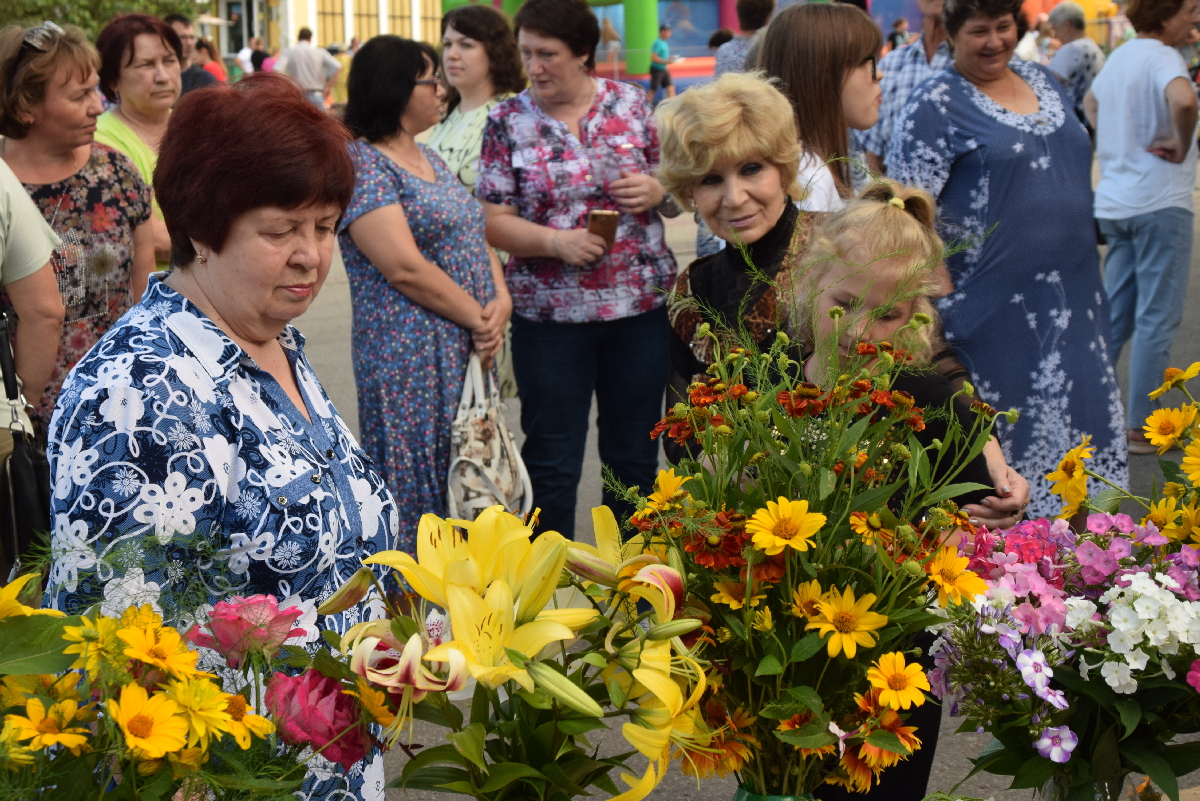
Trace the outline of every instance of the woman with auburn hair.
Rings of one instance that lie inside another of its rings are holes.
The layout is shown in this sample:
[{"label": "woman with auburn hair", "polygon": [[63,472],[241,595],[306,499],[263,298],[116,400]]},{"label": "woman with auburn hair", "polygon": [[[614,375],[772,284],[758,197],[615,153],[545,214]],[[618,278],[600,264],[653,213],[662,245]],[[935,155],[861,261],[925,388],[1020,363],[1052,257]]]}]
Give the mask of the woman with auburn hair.
[{"label": "woman with auburn hair", "polygon": [[[341,633],[354,623],[382,615],[382,603],[373,595],[344,613],[318,616],[314,611],[375,553],[396,547],[397,520],[391,495],[324,392],[304,353],[304,337],[289,323],[308,309],[329,273],[338,223],[350,200],[356,179],[345,130],[283,76],[257,74],[235,84],[188,93],[174,111],[159,154],[155,186],[171,239],[171,272],[152,275],[146,295],[78,364],[65,383],[51,427],[48,449],[54,487],[50,594],[54,607],[76,615],[97,604],[104,615],[118,615],[130,605],[150,604],[180,630],[205,619],[207,606],[234,595],[270,594],[305,612],[291,645],[317,642],[323,629]],[[344,736],[343,755],[361,753],[367,762],[349,772],[320,756],[313,757],[301,794],[309,798],[383,799],[383,761],[361,729]]]},{"label": "woman with auburn hair", "polygon": [[[149,186],[126,155],[94,140],[98,119],[104,110],[96,89],[101,58],[80,29],[47,23],[28,30],[13,26],[0,31],[0,73],[11,77],[0,104],[0,154],[61,240],[53,255],[53,302],[65,311],[65,321],[51,338],[36,316],[16,308],[19,318],[15,324],[17,353],[33,345],[47,350],[49,371],[43,374],[45,392],[30,384],[24,390],[36,420],[48,427],[58,393],[69,371],[142,295],[155,264]],[[6,291],[0,295],[0,309],[13,313],[17,293]]]},{"label": "woman with auburn hair", "polygon": [[[130,158],[147,184],[152,183],[160,142],[166,131],[171,110],[181,95],[182,43],[172,27],[158,18],[143,14],[125,14],[115,18],[97,35],[96,46],[100,54],[99,87],[105,98],[114,105],[96,121],[96,140],[121,152]],[[152,199],[152,226],[154,247],[160,268],[166,269],[170,245],[170,240],[157,201]]]},{"label": "woman with auburn hair", "polygon": [[778,14],[767,29],[756,67],[778,81],[781,89],[791,102],[803,152],[798,179],[805,196],[800,205],[808,211],[836,211],[853,192],[851,153],[848,129],[867,130],[877,122],[882,94],[876,60],[883,42],[879,28],[864,11],[850,4],[796,4]]},{"label": "woman with auburn hair", "polygon": [[446,116],[431,129],[427,143],[442,159],[468,190],[474,192],[484,128],[488,115],[495,106],[524,89],[526,84],[514,36],[507,18],[497,9],[483,5],[464,5],[450,11],[442,19],[442,66],[448,89],[445,100]]}]

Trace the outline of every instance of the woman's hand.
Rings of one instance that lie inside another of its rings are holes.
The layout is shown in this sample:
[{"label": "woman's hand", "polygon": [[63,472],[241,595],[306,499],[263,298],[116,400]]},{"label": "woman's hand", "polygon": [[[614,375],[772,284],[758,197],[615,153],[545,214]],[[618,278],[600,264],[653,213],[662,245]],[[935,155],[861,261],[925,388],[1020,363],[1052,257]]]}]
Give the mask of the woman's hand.
[{"label": "woman's hand", "polygon": [[563,261],[573,266],[581,266],[596,260],[605,253],[606,247],[605,239],[597,234],[590,233],[585,227],[581,229],[563,230],[555,231],[551,249],[555,255]]},{"label": "woman's hand", "polygon": [[611,182],[609,193],[619,204],[624,212],[636,214],[656,208],[664,202],[665,190],[655,177],[646,173],[637,173],[621,170],[621,179]]},{"label": "woman's hand", "polygon": [[984,453],[991,478],[998,494],[983,499],[980,504],[969,504],[961,507],[970,515],[972,522],[993,529],[1003,529],[1013,527],[1024,515],[1024,510],[1030,499],[1029,483],[1005,461],[998,443],[993,438],[984,449]]},{"label": "woman's hand", "polygon": [[482,313],[482,324],[472,332],[472,342],[481,359],[481,363],[485,370],[490,368],[495,356],[503,345],[506,326],[512,311],[512,299],[508,292],[504,291],[499,293],[484,306]]}]

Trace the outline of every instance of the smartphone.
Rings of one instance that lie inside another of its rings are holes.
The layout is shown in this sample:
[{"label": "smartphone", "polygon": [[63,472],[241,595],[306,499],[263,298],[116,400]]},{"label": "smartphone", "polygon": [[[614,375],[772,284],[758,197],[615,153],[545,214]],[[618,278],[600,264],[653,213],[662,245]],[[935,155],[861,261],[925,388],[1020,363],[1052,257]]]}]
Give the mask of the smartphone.
[{"label": "smartphone", "polygon": [[604,238],[607,250],[611,251],[615,243],[619,217],[619,212],[609,210],[591,209],[588,215],[588,231]]}]

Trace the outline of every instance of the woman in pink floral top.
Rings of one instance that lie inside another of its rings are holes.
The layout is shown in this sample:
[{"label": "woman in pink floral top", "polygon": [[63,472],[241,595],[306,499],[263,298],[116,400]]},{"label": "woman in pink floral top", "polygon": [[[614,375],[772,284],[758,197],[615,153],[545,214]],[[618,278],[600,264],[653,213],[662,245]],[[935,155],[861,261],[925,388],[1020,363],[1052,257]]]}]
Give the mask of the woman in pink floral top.
[{"label": "woman in pink floral top", "polygon": [[[636,87],[591,76],[600,27],[585,0],[528,0],[513,20],[530,88],[492,110],[484,135],[476,192],[488,212],[488,241],[513,255],[505,274],[513,300],[512,349],[526,441],[523,450],[544,527],[573,537],[576,493],[580,477],[592,392],[599,406],[601,460],[627,485],[650,486],[657,467],[657,444],[647,434],[661,416],[668,364],[668,328],[663,293],[676,275],[676,262],[666,245],[660,212],[678,214],[653,174],[659,159],[657,132],[643,93]],[[588,214],[593,209],[620,211],[615,243],[609,250],[601,236],[587,232]],[[607,490],[604,502],[623,508]]]}]

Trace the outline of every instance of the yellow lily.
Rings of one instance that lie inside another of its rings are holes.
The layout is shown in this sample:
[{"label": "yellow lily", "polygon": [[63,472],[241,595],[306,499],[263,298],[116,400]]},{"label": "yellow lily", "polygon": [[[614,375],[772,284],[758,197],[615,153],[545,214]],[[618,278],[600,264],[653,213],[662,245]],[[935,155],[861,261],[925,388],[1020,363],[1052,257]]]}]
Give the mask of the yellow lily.
[{"label": "yellow lily", "polygon": [[425,661],[449,661],[452,650],[461,653],[472,676],[487,687],[497,689],[509,680],[515,681],[531,693],[535,689],[533,680],[525,669],[514,664],[509,660],[505,649],[511,649],[532,658],[549,643],[573,638],[574,634],[568,626],[554,620],[534,620],[519,626],[515,623],[513,594],[507,582],[496,579],[482,598],[467,587],[449,583],[446,588],[447,608],[453,626],[454,640],[435,647],[425,655]]},{"label": "yellow lily", "polygon": [[696,685],[686,702],[677,680],[664,675],[655,670],[640,668],[633,671],[634,678],[647,692],[640,702],[631,722],[623,725],[622,734],[631,745],[650,760],[646,773],[639,779],[623,774],[622,778],[630,785],[630,790],[616,797],[625,801],[640,801],[660,782],[669,763],[671,746],[676,746],[686,759],[688,751],[705,750],[711,741],[711,734],[705,726],[696,706],[705,691],[706,681],[704,673],[695,662],[689,659],[697,677]]},{"label": "yellow lily", "polygon": [[606,505],[591,509],[596,546],[577,542],[570,542],[566,563],[568,569],[584,580],[609,587],[616,587],[619,582],[620,569],[629,560],[640,555],[640,547],[633,541],[623,541],[613,512]]},{"label": "yellow lily", "polygon": [[0,588],[0,619],[19,616],[42,615],[57,617],[63,617],[64,613],[58,610],[33,608],[23,604],[18,599],[22,588],[39,573],[29,573],[17,579],[6,586]]}]

